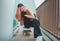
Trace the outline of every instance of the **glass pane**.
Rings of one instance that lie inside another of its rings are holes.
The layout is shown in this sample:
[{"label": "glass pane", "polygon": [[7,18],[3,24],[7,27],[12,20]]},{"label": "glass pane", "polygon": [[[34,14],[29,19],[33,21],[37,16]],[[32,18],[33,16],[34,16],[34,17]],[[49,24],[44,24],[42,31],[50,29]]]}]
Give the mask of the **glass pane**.
[{"label": "glass pane", "polygon": [[47,0],[34,0],[36,5],[36,9],[37,8],[45,1]]}]

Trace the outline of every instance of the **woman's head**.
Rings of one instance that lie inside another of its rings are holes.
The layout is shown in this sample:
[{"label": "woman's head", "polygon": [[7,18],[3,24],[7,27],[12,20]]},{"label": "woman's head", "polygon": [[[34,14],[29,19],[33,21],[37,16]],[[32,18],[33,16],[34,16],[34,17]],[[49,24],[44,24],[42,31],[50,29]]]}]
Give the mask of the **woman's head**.
[{"label": "woman's head", "polygon": [[25,12],[26,11],[26,7],[22,4],[20,4],[22,3],[18,4],[18,8],[20,8],[20,10]]},{"label": "woman's head", "polygon": [[18,8],[24,6],[21,2],[19,5],[18,3]]}]

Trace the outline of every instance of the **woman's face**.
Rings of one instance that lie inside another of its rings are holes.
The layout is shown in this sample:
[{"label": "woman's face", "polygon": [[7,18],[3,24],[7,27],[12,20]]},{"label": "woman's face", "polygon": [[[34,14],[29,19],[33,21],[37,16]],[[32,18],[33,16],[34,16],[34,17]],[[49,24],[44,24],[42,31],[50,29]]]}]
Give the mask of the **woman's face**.
[{"label": "woman's face", "polygon": [[21,12],[24,11],[22,12],[26,12],[26,9],[23,5],[22,7],[20,7]]}]

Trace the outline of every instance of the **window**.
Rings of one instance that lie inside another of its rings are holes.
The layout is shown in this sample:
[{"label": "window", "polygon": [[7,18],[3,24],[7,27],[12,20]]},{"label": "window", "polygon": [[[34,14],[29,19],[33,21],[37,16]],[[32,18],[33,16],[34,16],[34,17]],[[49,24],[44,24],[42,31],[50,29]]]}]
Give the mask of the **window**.
[{"label": "window", "polygon": [[36,5],[36,8],[38,8],[42,3],[46,1],[47,0],[34,0]]}]

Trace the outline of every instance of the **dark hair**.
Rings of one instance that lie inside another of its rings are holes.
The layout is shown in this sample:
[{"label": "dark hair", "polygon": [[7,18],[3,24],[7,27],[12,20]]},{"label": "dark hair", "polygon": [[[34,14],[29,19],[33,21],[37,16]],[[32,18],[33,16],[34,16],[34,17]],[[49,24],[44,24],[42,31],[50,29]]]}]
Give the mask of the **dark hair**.
[{"label": "dark hair", "polygon": [[21,2],[19,5],[18,3],[18,8],[24,6]]}]

